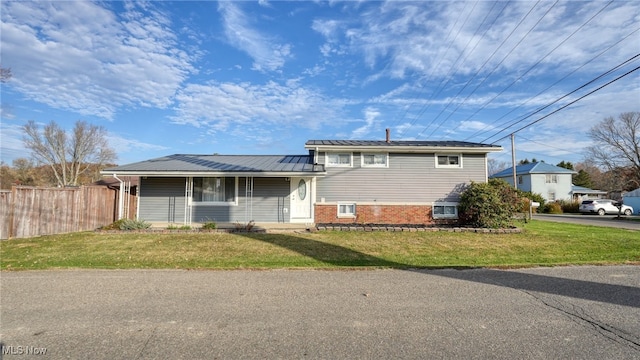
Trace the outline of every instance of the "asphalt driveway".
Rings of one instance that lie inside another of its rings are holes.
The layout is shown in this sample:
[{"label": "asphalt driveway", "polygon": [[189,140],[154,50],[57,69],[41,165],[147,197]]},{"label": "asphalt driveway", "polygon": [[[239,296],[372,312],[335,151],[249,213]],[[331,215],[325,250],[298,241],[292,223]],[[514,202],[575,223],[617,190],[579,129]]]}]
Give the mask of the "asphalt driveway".
[{"label": "asphalt driveway", "polygon": [[579,224],[586,225],[601,226],[635,230],[640,230],[640,216],[635,215],[629,216],[624,216],[618,219],[616,215],[607,215],[603,216],[588,214],[534,214],[532,218],[540,220],[558,222]]},{"label": "asphalt driveway", "polygon": [[[358,359],[417,358],[456,359],[539,359],[548,358],[639,359],[640,352],[640,266],[594,267],[590,266],[504,270],[491,269],[407,271],[402,270],[326,271],[293,270],[251,271],[118,270],[1,272],[0,292],[1,296],[0,340],[5,358],[90,359],[246,359],[261,358]],[[24,356],[28,351],[45,355]]]}]

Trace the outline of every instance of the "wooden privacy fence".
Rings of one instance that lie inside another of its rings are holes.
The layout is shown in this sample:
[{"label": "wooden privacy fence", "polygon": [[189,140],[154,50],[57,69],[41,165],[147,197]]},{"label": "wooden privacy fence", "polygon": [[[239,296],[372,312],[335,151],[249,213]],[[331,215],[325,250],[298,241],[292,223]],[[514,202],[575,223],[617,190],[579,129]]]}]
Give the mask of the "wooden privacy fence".
[{"label": "wooden privacy fence", "polygon": [[[1,220],[0,239],[33,237],[43,235],[93,230],[113,222],[118,219],[118,190],[112,189],[105,186],[85,186],[70,188],[46,188],[24,187],[17,186],[10,191],[0,192],[0,212]],[[128,193],[124,196],[133,196]],[[135,200],[130,202],[135,204]]]}]

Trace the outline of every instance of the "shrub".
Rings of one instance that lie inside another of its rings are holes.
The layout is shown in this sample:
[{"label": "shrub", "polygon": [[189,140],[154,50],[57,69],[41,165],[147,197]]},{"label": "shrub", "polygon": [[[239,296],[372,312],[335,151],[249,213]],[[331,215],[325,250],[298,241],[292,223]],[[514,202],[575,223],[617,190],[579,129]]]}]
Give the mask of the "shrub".
[{"label": "shrub", "polygon": [[118,221],[120,222],[119,227],[120,230],[134,230],[147,229],[152,225],[142,220],[122,219]]},{"label": "shrub", "polygon": [[580,203],[579,201],[560,201],[561,207],[563,212],[566,213],[579,213],[579,209]]},{"label": "shrub", "polygon": [[205,222],[202,226],[201,228],[205,230],[215,230],[217,228],[217,224],[215,222],[211,222]]},{"label": "shrub", "polygon": [[487,183],[477,183],[473,182],[462,192],[458,208],[460,221],[464,224],[476,227],[489,228],[500,228],[512,226],[514,214],[523,206],[518,200],[516,191],[505,181],[496,179],[492,179]]},{"label": "shrub", "polygon": [[562,214],[563,212],[561,204],[557,202],[552,202],[545,205],[545,212],[551,214]]}]

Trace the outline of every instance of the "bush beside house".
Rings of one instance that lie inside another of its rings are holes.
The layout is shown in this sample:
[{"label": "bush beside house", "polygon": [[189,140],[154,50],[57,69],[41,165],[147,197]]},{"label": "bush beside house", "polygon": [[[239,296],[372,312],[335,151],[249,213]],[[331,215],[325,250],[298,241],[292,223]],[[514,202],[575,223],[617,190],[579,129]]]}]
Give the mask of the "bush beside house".
[{"label": "bush beside house", "polygon": [[460,201],[458,209],[460,222],[465,225],[474,227],[489,228],[507,228],[513,226],[514,215],[522,209],[523,202],[518,198],[517,193],[507,182],[497,179],[491,179],[486,183],[480,183],[472,182],[461,195]]}]

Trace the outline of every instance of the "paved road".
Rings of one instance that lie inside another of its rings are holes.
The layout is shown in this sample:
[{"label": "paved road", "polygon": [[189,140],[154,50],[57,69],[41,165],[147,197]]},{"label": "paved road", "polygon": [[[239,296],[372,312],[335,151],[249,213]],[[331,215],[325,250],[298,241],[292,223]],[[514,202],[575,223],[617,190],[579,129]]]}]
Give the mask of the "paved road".
[{"label": "paved road", "polygon": [[577,224],[610,227],[634,230],[640,230],[640,221],[632,221],[628,219],[640,219],[640,216],[623,217],[623,220],[615,219],[618,217],[614,215],[607,215],[603,216],[586,214],[587,215],[575,214],[563,214],[559,215],[549,214],[533,214],[534,219],[557,222],[573,223]]},{"label": "paved road", "polygon": [[[0,337],[4,353],[41,352],[46,348],[46,356],[32,356],[41,359],[258,359],[392,359],[560,359],[640,359],[640,266],[613,266],[609,267],[563,267],[505,271],[488,269],[411,271],[395,270],[349,271],[195,271],[167,270],[2,272],[1,277],[1,306]],[[32,357],[4,355],[6,359]]]}]

